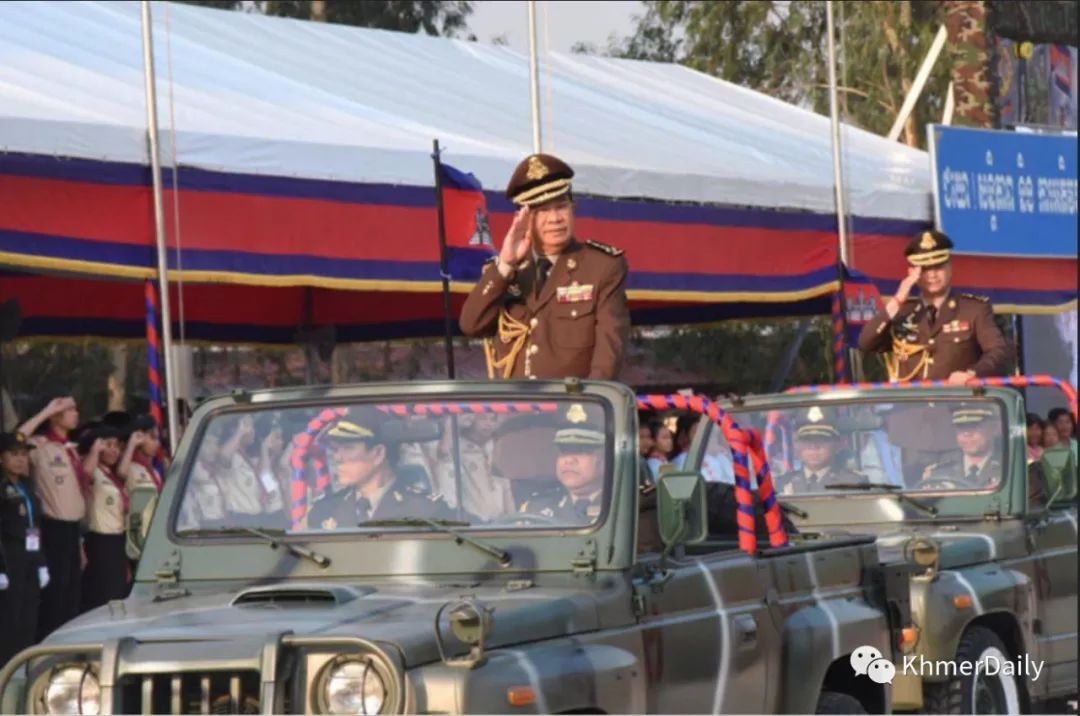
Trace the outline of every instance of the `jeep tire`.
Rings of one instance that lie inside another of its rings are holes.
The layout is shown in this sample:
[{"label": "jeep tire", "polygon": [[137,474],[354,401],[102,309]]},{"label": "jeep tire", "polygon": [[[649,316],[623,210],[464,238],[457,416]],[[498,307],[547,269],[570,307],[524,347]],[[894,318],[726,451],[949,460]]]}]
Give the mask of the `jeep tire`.
[{"label": "jeep tire", "polygon": [[[980,673],[957,677],[945,683],[926,684],[924,691],[924,708],[926,713],[943,714],[1017,714],[1022,712],[1024,701],[1022,683],[1013,675],[989,675]],[[1001,663],[1012,660],[1006,647],[999,637],[991,630],[980,626],[973,626],[966,630],[961,638],[955,659],[957,663],[979,663],[988,658],[995,658]]]},{"label": "jeep tire", "polygon": [[832,691],[822,691],[818,699],[815,714],[866,714],[867,712],[860,701],[853,696],[845,693]]}]

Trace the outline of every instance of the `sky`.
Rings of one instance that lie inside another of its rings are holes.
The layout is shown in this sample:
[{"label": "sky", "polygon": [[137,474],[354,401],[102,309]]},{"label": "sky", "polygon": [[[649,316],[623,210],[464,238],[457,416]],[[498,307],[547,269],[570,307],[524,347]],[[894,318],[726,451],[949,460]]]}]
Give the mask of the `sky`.
[{"label": "sky", "polygon": [[[539,0],[536,4],[538,46],[540,50],[568,52],[576,42],[590,42],[601,48],[605,47],[610,34],[625,36],[631,34],[635,26],[633,19],[634,14],[644,14],[644,5],[637,0]],[[474,10],[467,20],[469,29],[482,42],[491,42],[494,37],[505,35],[510,47],[524,53],[528,51],[528,19],[526,2],[511,0],[479,0],[474,3]]]}]

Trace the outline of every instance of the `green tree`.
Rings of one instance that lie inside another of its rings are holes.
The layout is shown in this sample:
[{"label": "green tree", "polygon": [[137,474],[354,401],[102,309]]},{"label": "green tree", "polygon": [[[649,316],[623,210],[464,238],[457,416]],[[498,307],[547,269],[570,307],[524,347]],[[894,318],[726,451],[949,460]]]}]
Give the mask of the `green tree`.
[{"label": "green tree", "polygon": [[[633,59],[673,62],[823,113],[828,108],[825,3],[806,0],[742,0],[715,3],[709,0],[647,0],[645,14],[637,17],[637,28],[631,36],[609,42],[606,54]],[[840,90],[846,122],[882,135],[888,131],[944,17],[943,3],[936,0],[884,0],[879,2],[835,3],[839,50]],[[926,137],[921,128],[928,122],[939,122],[949,79],[949,63],[940,59],[903,134],[903,141],[912,146],[924,146]]]},{"label": "green tree", "polygon": [[[254,9],[268,15],[343,24],[371,28],[454,37],[467,30],[467,17],[472,13],[472,3],[466,0],[256,0]],[[226,9],[242,9],[243,3],[238,0],[184,0],[190,4]]]}]

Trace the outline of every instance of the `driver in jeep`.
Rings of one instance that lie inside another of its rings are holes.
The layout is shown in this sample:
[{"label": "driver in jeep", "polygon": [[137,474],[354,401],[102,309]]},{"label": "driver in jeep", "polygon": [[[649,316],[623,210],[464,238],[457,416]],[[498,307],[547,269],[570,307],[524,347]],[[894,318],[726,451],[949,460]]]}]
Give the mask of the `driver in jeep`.
[{"label": "driver in jeep", "polygon": [[927,489],[927,483],[933,482],[949,488],[984,488],[997,484],[1002,476],[1002,465],[995,455],[994,438],[999,429],[994,410],[988,407],[964,406],[953,411],[951,419],[956,431],[955,440],[961,454],[942,462],[929,465],[923,473],[920,489]]},{"label": "driver in jeep", "polygon": [[320,439],[328,445],[333,470],[339,489],[324,495],[312,506],[307,521],[310,529],[330,530],[360,526],[366,522],[394,519],[451,519],[453,514],[438,495],[426,496],[413,487],[399,486],[395,470],[400,450],[399,442],[389,439],[387,428],[394,419],[373,408],[352,409],[349,414],[329,427]]},{"label": "driver in jeep", "polygon": [[558,492],[541,494],[531,497],[521,505],[519,512],[549,518],[552,522],[574,525],[587,525],[597,518],[602,510],[604,452],[605,438],[602,432],[586,424],[572,424],[557,431],[554,440],[557,449],[556,466],[556,476],[563,489]]}]

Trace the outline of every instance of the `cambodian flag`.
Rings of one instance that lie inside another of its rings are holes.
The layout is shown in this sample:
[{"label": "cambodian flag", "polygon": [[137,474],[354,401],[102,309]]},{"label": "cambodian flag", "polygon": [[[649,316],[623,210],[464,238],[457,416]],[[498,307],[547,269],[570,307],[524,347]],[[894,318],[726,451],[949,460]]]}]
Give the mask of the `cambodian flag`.
[{"label": "cambodian flag", "polygon": [[485,198],[481,184],[472,173],[466,173],[446,164],[440,164],[443,208],[446,237],[448,273],[454,282],[474,282],[479,279],[484,261],[496,254],[489,228]]},{"label": "cambodian flag", "polygon": [[865,275],[849,267],[845,267],[844,292],[847,323],[847,342],[849,346],[857,346],[859,334],[864,326],[870,321],[883,305],[878,287]]}]

